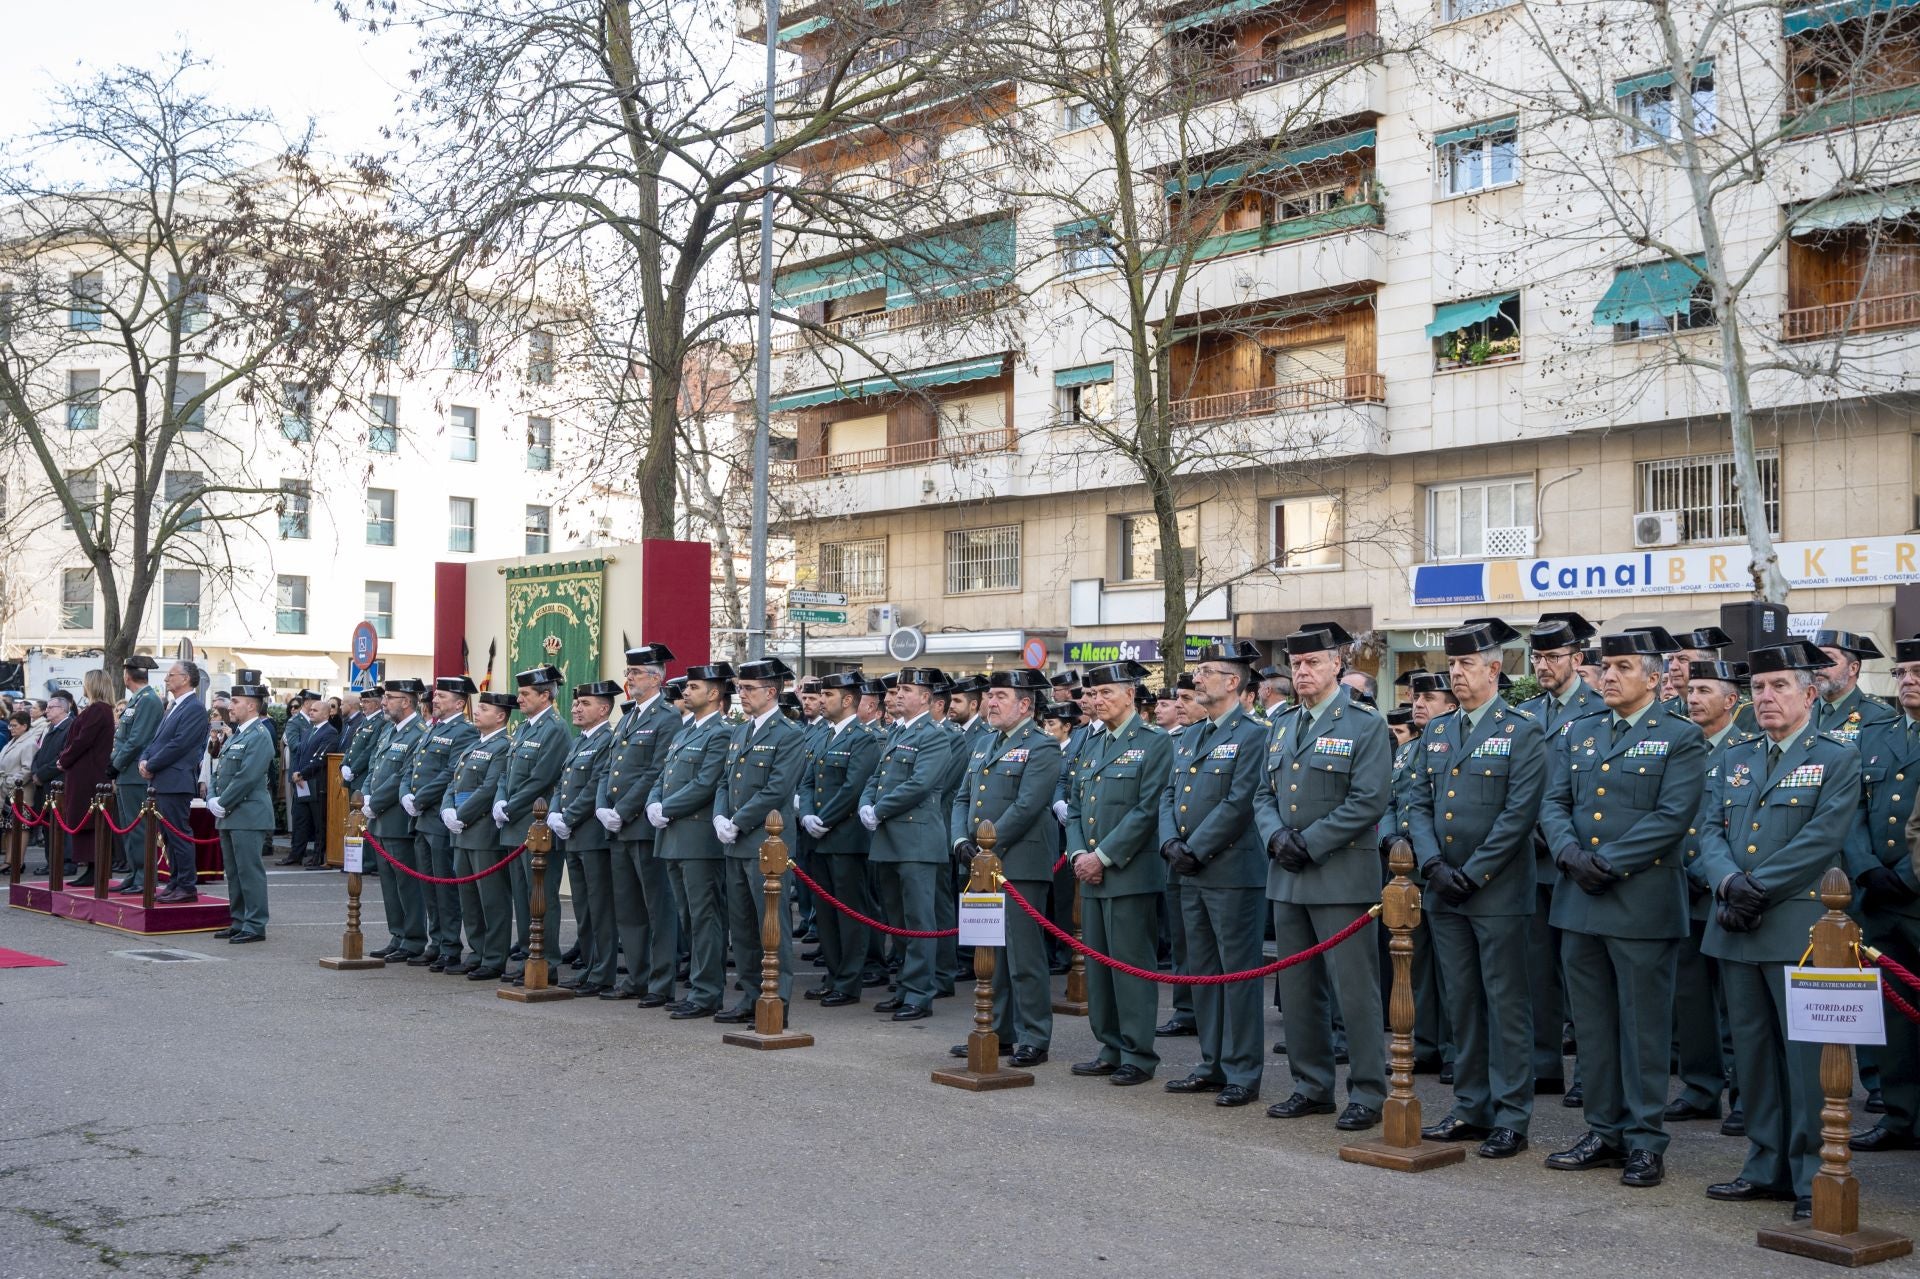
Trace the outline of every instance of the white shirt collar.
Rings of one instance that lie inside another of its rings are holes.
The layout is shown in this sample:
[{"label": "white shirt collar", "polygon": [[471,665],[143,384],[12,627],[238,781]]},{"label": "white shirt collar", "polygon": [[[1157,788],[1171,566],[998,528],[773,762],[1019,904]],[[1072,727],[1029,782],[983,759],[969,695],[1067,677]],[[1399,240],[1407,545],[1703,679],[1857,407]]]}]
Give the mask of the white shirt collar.
[{"label": "white shirt collar", "polygon": [[393,726],[396,731],[403,729],[414,720],[419,718],[417,712],[410,714],[404,719]]},{"label": "white shirt collar", "polygon": [[583,738],[589,737],[595,733],[607,727],[611,721],[610,717],[582,731],[581,736]]},{"label": "white shirt collar", "polygon": [[704,725],[721,713],[717,709],[710,712],[705,716],[694,721],[696,725]]},{"label": "white shirt collar", "polygon": [[836,736],[845,729],[859,722],[857,714],[850,714],[837,722],[829,722],[831,733]]},{"label": "white shirt collar", "polygon": [[777,702],[771,709],[753,718],[750,722],[752,726],[752,731],[757,732],[763,727],[768,719],[780,711]]},{"label": "white shirt collar", "polygon": [[660,695],[657,691],[655,694],[640,702],[635,703],[633,708],[634,712],[644,714],[655,702],[659,700]]},{"label": "white shirt collar", "polygon": [[897,727],[904,730],[911,727],[920,720],[926,716],[929,712],[923,711],[900,722]]}]

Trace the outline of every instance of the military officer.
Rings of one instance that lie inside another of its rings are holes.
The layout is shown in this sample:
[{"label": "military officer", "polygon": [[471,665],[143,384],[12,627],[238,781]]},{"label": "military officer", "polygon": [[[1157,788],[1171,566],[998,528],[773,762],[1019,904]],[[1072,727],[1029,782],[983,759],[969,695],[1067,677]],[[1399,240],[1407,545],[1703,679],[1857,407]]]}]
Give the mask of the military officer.
[{"label": "military officer", "polygon": [[[956,860],[970,865],[980,848],[974,839],[983,820],[993,823],[1003,876],[1037,909],[1049,892],[1058,833],[1049,809],[1061,775],[1061,749],[1033,720],[1034,709],[1048,682],[1037,672],[1022,668],[992,672],[984,699],[986,719],[992,732],[978,738],[950,812],[949,838]],[[1000,1042],[1013,1044],[1012,1064],[1025,1069],[1048,1061],[1052,1031],[1052,1003],[1045,939],[1040,927],[1024,911],[1010,910],[1006,922],[1006,947],[993,975],[993,1015]],[[956,1055],[967,1055],[964,1043]]]},{"label": "military officer", "polygon": [[[413,817],[416,860],[431,876],[449,878],[455,875],[451,835],[439,814],[455,760],[478,735],[468,716],[469,700],[478,690],[466,674],[437,677],[431,697],[434,714],[410,760],[405,792],[400,798],[402,808]],[[458,886],[442,884],[420,884],[428,931],[427,950],[407,963],[440,972],[461,966],[463,917]]]},{"label": "military officer", "polygon": [[[1207,647],[1192,673],[1193,697],[1201,718],[1179,735],[1161,799],[1158,828],[1161,854],[1171,870],[1184,929],[1186,972],[1211,975],[1257,968],[1262,958],[1265,863],[1252,817],[1264,766],[1266,731],[1240,707],[1240,693],[1262,656],[1249,640]],[[1173,1093],[1218,1093],[1216,1105],[1243,1106],[1258,1099],[1262,1073],[1263,992],[1258,981],[1195,987],[1192,1004],[1202,1055],[1191,1074],[1162,1086]]]},{"label": "military officer", "polygon": [[[1560,938],[1550,922],[1553,890],[1558,874],[1544,833],[1537,830],[1534,845],[1536,900],[1530,929],[1527,970],[1532,1011],[1532,1065],[1536,1095],[1561,1095],[1567,1092],[1562,1041],[1568,1018],[1561,971]],[[1569,722],[1602,712],[1606,706],[1597,690],[1582,673],[1586,642],[1595,635],[1595,628],[1577,612],[1544,612],[1527,639],[1533,672],[1543,691],[1521,705],[1543,729],[1550,770],[1562,762],[1561,731]]]},{"label": "military officer", "polygon": [[1531,1001],[1526,978],[1529,932],[1535,901],[1533,835],[1548,777],[1547,748],[1540,726],[1529,713],[1510,708],[1498,692],[1503,646],[1517,635],[1504,625],[1481,621],[1447,632],[1443,639],[1458,712],[1429,723],[1417,748],[1424,782],[1413,791],[1409,834],[1428,890],[1423,896],[1456,1043],[1453,1112],[1422,1134],[1433,1141],[1478,1140],[1482,1158],[1509,1158],[1527,1149],[1533,1098]]},{"label": "military officer", "polygon": [[369,720],[349,741],[341,772],[342,783],[351,784],[358,780],[360,789],[364,790],[373,759],[377,753],[386,730],[392,725],[385,712],[385,685],[375,685],[361,694],[361,704]]},{"label": "military officer", "polygon": [[646,819],[658,831],[656,853],[666,864],[674,890],[686,913],[684,933],[689,951],[688,993],[685,999],[664,1005],[675,1021],[710,1017],[721,1011],[725,978],[726,891],[725,855],[713,821],[727,767],[730,729],[723,714],[732,697],[734,670],[727,662],[689,667],[681,700],[691,718],[674,737],[647,800]]},{"label": "military officer", "polygon": [[[1419,739],[1430,723],[1459,710],[1447,672],[1414,670],[1395,682],[1405,685],[1411,700],[1406,710],[1413,749],[1406,752],[1404,773],[1397,754],[1393,800],[1382,822],[1381,850],[1383,873],[1394,833],[1408,833],[1413,788],[1427,784]],[[1415,1026],[1416,1072],[1437,1070],[1442,1083],[1452,1084],[1456,1050],[1433,952],[1430,913],[1425,911],[1413,934],[1414,948],[1411,979],[1415,994],[1416,1021]],[[1391,938],[1383,928],[1377,946],[1381,953],[1383,1001],[1390,997],[1391,968],[1388,947]],[[1416,884],[1424,882],[1418,865],[1411,877]],[[1387,717],[1391,732],[1391,712]]]},{"label": "military officer", "polygon": [[[508,693],[480,692],[474,714],[474,733],[454,758],[451,779],[441,793],[440,820],[451,836],[455,875],[468,876],[489,868],[500,856],[500,830],[489,813],[513,745],[506,729],[517,699]],[[449,967],[448,972],[457,974],[463,966],[469,981],[498,980],[508,968],[512,920],[510,881],[507,872],[498,872],[459,886],[462,920],[474,959],[470,965]]]},{"label": "military officer", "polygon": [[1561,931],[1568,1001],[1580,1035],[1582,1081],[1588,1133],[1571,1148],[1548,1157],[1546,1166],[1564,1171],[1622,1166],[1621,1183],[1639,1189],[1661,1182],[1668,1135],[1663,1126],[1671,1048],[1673,986],[1679,944],[1689,935],[1681,846],[1698,808],[1705,769],[1705,738],[1691,721],[1676,718],[1654,703],[1665,664],[1654,635],[1637,631],[1602,636],[1603,696],[1609,712],[1562,725],[1558,747],[1565,759],[1555,767],[1540,820],[1560,874],[1554,888],[1551,923]]},{"label": "military officer", "polygon": [[1815,708],[1816,728],[1820,731],[1835,733],[1853,742],[1868,725],[1899,719],[1898,713],[1879,698],[1866,694],[1858,685],[1864,660],[1879,660],[1885,656],[1871,636],[1840,630],[1823,629],[1816,632],[1813,641],[1829,661],[1814,677],[1819,700]]},{"label": "military officer", "polygon": [[[948,863],[947,814],[939,810],[940,793],[953,748],[953,738],[930,720],[932,689],[947,680],[938,668],[916,667],[901,670],[891,695],[901,719],[884,740],[875,769],[863,789],[857,817],[870,834],[869,861],[878,872],[882,896],[898,903],[898,924],[913,931],[934,931],[938,915],[933,896],[942,889],[941,868]],[[936,991],[936,947],[933,938],[911,938],[904,942],[896,995],[875,1005],[875,1012],[891,1013],[895,1021],[914,1021],[929,1016]]]},{"label": "military officer", "polygon": [[612,681],[600,680],[574,686],[569,714],[576,729],[546,822],[565,858],[569,881],[572,887],[577,947],[581,954],[581,975],[563,985],[584,997],[613,991],[618,963],[609,834],[595,813],[602,783],[606,778],[613,733],[608,720],[623,689]]},{"label": "military officer", "polygon": [[[979,674],[957,676],[949,685],[949,726],[956,730],[946,774],[940,811],[948,815],[964,784],[972,753],[994,733],[982,712],[982,701],[989,682]],[[936,899],[940,929],[957,928],[958,893],[964,889],[971,869],[955,864],[942,873],[943,889]],[[957,938],[941,938],[936,948],[937,988],[941,995],[951,994],[961,969]]]},{"label": "military officer", "polygon": [[[735,970],[744,988],[734,1007],[716,1015],[716,1022],[741,1023],[753,1021],[763,959],[761,928],[766,893],[758,859],[766,837],[765,822],[770,813],[779,812],[784,830],[798,832],[794,808],[795,794],[806,760],[804,731],[778,711],[783,684],[793,672],[778,658],[746,662],[736,671],[736,684],[745,720],[731,729],[724,776],[715,800],[712,825],[725,853],[726,896]],[[793,967],[789,904],[784,877],[778,915],[778,993],[784,1007],[790,1002]]]},{"label": "military officer", "polygon": [[[1103,732],[1085,742],[1073,768],[1074,780],[1065,835],[1071,870],[1081,886],[1083,939],[1095,950],[1143,970],[1156,968],[1156,909],[1166,883],[1166,865],[1157,853],[1160,799],[1172,756],[1172,738],[1140,717],[1134,704],[1133,688],[1147,673],[1137,662],[1125,661],[1088,668],[1083,677],[1083,703],[1104,726]],[[1086,976],[1089,1025],[1101,1048],[1093,1059],[1072,1065],[1073,1075],[1105,1077],[1116,1086],[1132,1086],[1151,1080],[1160,1062],[1154,1043],[1158,993],[1153,983],[1088,962]]]},{"label": "military officer", "polygon": [[268,785],[268,772],[275,746],[263,716],[272,694],[256,670],[237,671],[230,693],[230,712],[235,727],[214,763],[206,804],[217,822],[229,894],[231,926],[212,935],[234,944],[264,941],[269,916],[264,851],[275,821]]},{"label": "military officer", "polygon": [[1700,831],[1699,873],[1714,886],[1715,916],[1708,922],[1704,951],[1718,960],[1747,1122],[1748,1156],[1737,1178],[1707,1187],[1708,1198],[1732,1201],[1778,1199],[1795,1201],[1794,1219],[1811,1216],[1811,1181],[1820,1161],[1820,1045],[1788,1040],[1783,970],[1804,955],[1811,926],[1824,912],[1817,893],[1824,872],[1838,863],[1860,801],[1860,754],[1836,736],[1813,728],[1814,673],[1827,665],[1828,657],[1802,640],[1790,644],[1750,649],[1748,657],[1755,712],[1762,733],[1728,750],[1713,781],[1707,823]]},{"label": "military officer", "polygon": [[[388,681],[382,705],[387,723],[376,754],[369,756],[362,807],[368,832],[395,862],[417,871],[427,870],[415,848],[411,816],[399,801],[407,788],[412,754],[426,732],[418,712],[418,700],[426,689],[419,679],[399,678]],[[428,938],[422,884],[404,871],[394,870],[383,881],[382,899],[389,931],[389,945],[373,954],[393,962],[415,959],[425,954]]]},{"label": "military officer", "polygon": [[[515,673],[517,704],[524,718],[514,732],[508,761],[497,783],[490,812],[496,826],[501,847],[509,851],[525,841],[531,826],[535,801],[549,798],[565,767],[572,741],[553,709],[554,697],[565,676],[552,665],[542,665]],[[514,954],[524,961],[530,945],[531,907],[531,873],[524,855],[510,863],[509,872],[515,920]],[[544,877],[543,956],[551,963],[561,952],[562,917],[558,894],[560,877],[558,863],[550,863]],[[504,979],[523,985],[524,969],[509,968]]]},{"label": "military officer", "polygon": [[[107,775],[115,784],[116,804],[120,825],[131,825],[145,802],[148,786],[137,767],[140,757],[158,729],[164,710],[161,698],[150,685],[151,672],[158,667],[154,658],[136,653],[125,660],[123,674],[127,697],[116,724]],[[144,853],[142,831],[135,829],[120,837],[118,859],[130,867],[126,876],[112,891],[123,893],[140,893],[143,889]]]},{"label": "military officer", "polygon": [[[1328,938],[1379,899],[1378,829],[1391,797],[1392,752],[1387,727],[1372,707],[1354,701],[1353,689],[1340,681],[1343,652],[1353,637],[1332,622],[1311,624],[1286,637],[1297,703],[1272,726],[1254,810],[1257,832],[1269,863],[1265,885],[1279,954],[1294,954]],[[1281,972],[1278,978],[1279,999],[1286,1015],[1288,1058],[1295,1091],[1268,1109],[1270,1117],[1287,1118],[1334,1113],[1335,1057],[1328,981],[1351,1034],[1348,1103],[1335,1123],[1342,1130],[1361,1130],[1378,1124],[1385,1097],[1385,1062],[1377,946],[1362,944],[1338,947],[1323,958]]]},{"label": "military officer", "polygon": [[1651,637],[1656,651],[1662,660],[1663,667],[1656,695],[1656,703],[1663,712],[1675,717],[1686,718],[1688,714],[1684,696],[1685,682],[1685,661],[1683,645],[1666,628],[1655,625],[1624,628],[1625,633],[1645,633]]},{"label": "military officer", "polygon": [[662,773],[670,744],[681,726],[679,716],[661,693],[666,666],[675,656],[664,643],[649,643],[625,650],[625,690],[628,698],[608,749],[607,767],[596,797],[596,817],[610,834],[612,912],[628,973],[599,997],[611,1000],[634,999],[642,1009],[661,1007],[673,1000],[678,920],[665,863],[657,855],[655,827],[644,818],[648,795]]},{"label": "military officer", "polygon": [[[1910,969],[1920,967],[1920,882],[1911,859],[1920,779],[1920,637],[1895,642],[1894,674],[1899,717],[1869,724],[1856,739],[1862,767],[1863,798],[1845,847],[1846,869],[1856,888],[1854,914],[1861,922],[1864,939]],[[1851,1138],[1852,1149],[1871,1152],[1920,1147],[1920,1037],[1913,1023],[1890,1013],[1885,1019],[1886,1043],[1877,1052],[1885,1117],[1874,1127]]]},{"label": "military officer", "polygon": [[[1690,685],[1692,664],[1696,662],[1714,662],[1720,660],[1722,650],[1732,646],[1732,637],[1718,626],[1707,626],[1678,637],[1684,647],[1681,656],[1687,660],[1686,683]],[[1737,686],[1738,700],[1731,723],[1736,737],[1745,737],[1758,731],[1757,722],[1753,719],[1752,708],[1743,683]],[[1693,705],[1689,699],[1689,714]],[[1733,663],[1743,668],[1745,664]]]},{"label": "military officer", "polygon": [[[1163,896],[1161,912],[1173,973],[1188,974],[1186,940],[1180,880],[1170,873],[1167,890]],[[1170,738],[1177,738],[1192,725],[1207,718],[1196,702],[1191,670],[1179,673],[1171,687],[1164,689],[1172,705]],[[1173,987],[1171,1016],[1155,1028],[1157,1037],[1181,1037],[1198,1035],[1191,985],[1180,984]]]},{"label": "military officer", "polygon": [[[795,809],[800,823],[814,841],[814,874],[828,893],[851,910],[871,917],[874,909],[868,891],[866,835],[856,815],[861,793],[874,769],[880,752],[880,740],[860,728],[855,710],[862,681],[859,671],[847,671],[821,676],[819,693],[825,729],[808,758]],[[869,946],[865,928],[842,911],[826,909],[823,902],[818,928],[825,972],[819,985],[803,993],[829,1008],[860,1002],[862,962]]]}]

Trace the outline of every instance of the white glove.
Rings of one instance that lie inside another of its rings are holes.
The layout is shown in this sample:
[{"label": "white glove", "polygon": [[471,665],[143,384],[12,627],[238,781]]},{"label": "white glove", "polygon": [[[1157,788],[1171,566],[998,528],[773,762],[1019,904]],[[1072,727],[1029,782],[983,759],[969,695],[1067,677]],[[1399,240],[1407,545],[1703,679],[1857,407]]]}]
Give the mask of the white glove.
[{"label": "white glove", "polygon": [[617,833],[625,824],[616,809],[610,808],[599,808],[595,810],[595,815],[605,830],[611,833]]},{"label": "white glove", "polygon": [[877,830],[879,820],[872,805],[862,805],[858,811],[859,819],[864,827],[871,832]]},{"label": "white glove", "polygon": [[370,798],[363,799],[362,809],[363,817],[370,821],[373,817],[373,810]]},{"label": "white glove", "polygon": [[492,807],[491,814],[496,825],[504,826],[508,818],[508,809],[505,801],[496,801]]},{"label": "white glove", "polygon": [[549,815],[546,823],[551,832],[559,838],[564,840],[570,837],[570,828],[559,813],[554,813]]},{"label": "white glove", "polygon": [[668,820],[665,815],[662,802],[652,802],[647,805],[646,813],[649,823],[657,829],[664,829],[668,824]]},{"label": "white glove", "polygon": [[458,834],[462,833],[464,829],[464,823],[459,820],[456,809],[452,808],[440,809],[440,817],[443,823],[451,833]]},{"label": "white glove", "polygon": [[716,814],[713,819],[713,825],[720,842],[726,845],[732,845],[738,840],[739,830],[731,820],[724,816]]},{"label": "white glove", "polygon": [[828,832],[829,828],[817,815],[809,814],[801,817],[801,824],[808,834],[816,838],[821,838]]},{"label": "white glove", "polygon": [[1067,801],[1061,800],[1053,802],[1052,811],[1058,821],[1063,825],[1068,821],[1069,809]]},{"label": "white glove", "polygon": [[343,782],[351,782],[353,779],[353,770],[349,767],[343,765],[340,771],[340,775]]},{"label": "white glove", "polygon": [[416,798],[411,792],[400,796],[400,804],[408,815],[417,818],[419,814],[416,803]]},{"label": "white glove", "polygon": [[206,801],[206,807],[213,814],[216,819],[223,819],[226,815],[226,811],[217,799],[209,797]]}]

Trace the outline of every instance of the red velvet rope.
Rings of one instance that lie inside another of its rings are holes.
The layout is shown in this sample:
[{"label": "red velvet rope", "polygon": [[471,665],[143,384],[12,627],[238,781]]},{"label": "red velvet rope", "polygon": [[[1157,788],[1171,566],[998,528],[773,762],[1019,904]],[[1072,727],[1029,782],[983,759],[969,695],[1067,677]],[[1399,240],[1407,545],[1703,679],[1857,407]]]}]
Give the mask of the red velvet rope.
[{"label": "red velvet rope", "polygon": [[[1920,992],[1920,979],[1898,962],[1883,954],[1877,954],[1871,960],[1888,974],[1897,978],[1915,990]],[[1920,1011],[1911,1004],[1890,984],[1883,982],[1881,989],[1886,999],[1911,1022],[1920,1023]]]},{"label": "red velvet rope", "polygon": [[469,875],[457,877],[438,877],[422,873],[398,861],[384,849],[372,835],[366,834],[363,839],[386,862],[416,880],[437,885],[456,885],[474,882],[491,875],[505,868],[526,850],[527,846],[524,842],[499,861],[486,869]]},{"label": "red velvet rope", "polygon": [[799,880],[830,906],[858,922],[884,934],[912,939],[933,939],[958,936],[958,929],[933,931],[929,930],[910,930],[893,927],[855,911],[831,895],[795,863],[789,862],[789,868]]},{"label": "red velvet rope", "polygon": [[103,808],[102,812],[108,827],[116,836],[128,834],[141,824],[142,818],[138,813],[125,827],[120,827],[114,823],[111,812]]},{"label": "red velvet rope", "polygon": [[219,837],[207,838],[202,838],[180,830],[164,817],[156,812],[156,817],[163,829],[175,836],[190,843],[203,846],[217,846],[220,842]]},{"label": "red velvet rope", "polygon": [[1096,951],[1048,920],[1030,904],[1011,882],[1002,882],[1002,890],[1030,917],[1054,938],[1081,954],[1119,972],[1145,980],[1172,985],[1221,985],[1262,978],[1281,971],[1324,953],[1356,934],[1375,917],[1370,909],[1335,934],[1311,947],[1262,967],[1237,973],[1201,975],[1166,974],[1133,966]]},{"label": "red velvet rope", "polygon": [[86,830],[87,824],[91,819],[91,807],[86,816],[82,817],[78,825],[72,826],[68,825],[58,811],[50,806],[47,812],[57,824],[60,830],[70,836],[78,834]]},{"label": "red velvet rope", "polygon": [[11,805],[13,815],[16,821],[29,828],[47,825],[47,819],[44,814],[38,814],[30,811],[23,812],[16,803]]}]

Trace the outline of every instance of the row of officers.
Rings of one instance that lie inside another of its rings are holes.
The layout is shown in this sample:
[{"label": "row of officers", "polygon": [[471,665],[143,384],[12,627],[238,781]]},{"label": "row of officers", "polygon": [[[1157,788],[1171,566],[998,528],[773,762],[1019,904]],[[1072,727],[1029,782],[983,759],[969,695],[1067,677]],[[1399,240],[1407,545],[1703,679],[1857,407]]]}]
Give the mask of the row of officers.
[{"label": "row of officers", "polygon": [[[1245,641],[1209,649],[1177,688],[1150,696],[1127,661],[1050,681],[1026,669],[965,678],[916,667],[875,682],[849,671],[802,683],[778,660],[697,666],[668,681],[666,645],[629,649],[625,680],[575,686],[570,734],[552,709],[563,676],[551,666],[518,673],[516,695],[475,694],[465,675],[437,679],[426,719],[417,682],[389,681],[384,726],[356,736],[343,776],[361,790],[370,833],[395,857],[441,878],[484,871],[520,844],[540,798],[572,884],[584,991],[689,1018],[751,1021],[753,989],[727,1000],[727,951],[740,975],[759,972],[762,884],[756,867],[769,813],[780,812],[801,866],[847,909],[926,935],[954,926],[956,878],[990,819],[1005,876],[1032,902],[1049,898],[1059,854],[1079,890],[1087,944],[1145,970],[1169,933],[1177,971],[1203,976],[1258,968],[1269,927],[1280,955],[1313,947],[1378,901],[1385,845],[1409,840],[1426,891],[1422,941],[1434,1046],[1450,1056],[1454,1107],[1424,1134],[1500,1159],[1524,1152],[1535,1095],[1568,1092],[1561,1037],[1570,1022],[1588,1133],[1545,1161],[1554,1170],[1616,1169],[1629,1187],[1660,1184],[1670,1120],[1714,1112],[1730,1079],[1743,1107],[1749,1157],[1737,1176],[1706,1189],[1715,1200],[1784,1199],[1805,1215],[1819,1154],[1818,1048],[1786,1039],[1783,970],[1804,953],[1825,869],[1845,864],[1869,941],[1920,964],[1920,887],[1907,848],[1920,780],[1920,638],[1896,646],[1897,709],[1858,690],[1859,662],[1881,656],[1869,638],[1834,631],[1722,661],[1725,634],[1641,628],[1600,636],[1576,613],[1543,616],[1526,641],[1543,693],[1516,707],[1502,697],[1504,651],[1520,637],[1501,619],[1475,619],[1445,634],[1448,671],[1411,675],[1412,705],[1382,713],[1343,681],[1351,636],[1331,622],[1288,635],[1284,671]],[[1331,1114],[1345,1131],[1377,1125],[1386,1094],[1380,947],[1358,939],[1278,975],[1292,1090],[1266,1112],[1280,1120]],[[1197,1033],[1199,1063],[1164,1089],[1241,1107],[1260,1098],[1265,994],[1257,981],[1194,987],[1161,1027],[1154,984],[1089,964],[1089,1019],[1100,1052],[1072,1072],[1137,1085],[1157,1073],[1156,1034]],[[503,875],[424,890],[403,876],[383,894],[392,939],[382,955],[481,980],[517,980],[529,916],[524,858]],[[993,1006],[1002,1046],[1023,1067],[1047,1061],[1052,1019],[1046,937],[1023,912],[1010,911]],[[1878,1151],[1920,1145],[1920,1042],[1898,1021],[1878,1059],[1886,1115],[1855,1147]],[[897,977],[876,1010],[900,1022],[925,1018],[959,971],[951,939],[913,935],[894,941]],[[803,993],[829,1007],[861,1002],[880,942],[848,914],[818,906],[822,981]],[[789,929],[777,955],[783,1002],[794,980]],[[1677,1027],[1684,1090],[1668,1101]],[[557,874],[547,881],[546,919],[559,921]],[[1336,1060],[1349,1059],[1344,1107],[1337,1103]],[[1267,696],[1286,676],[1292,700]]]}]

